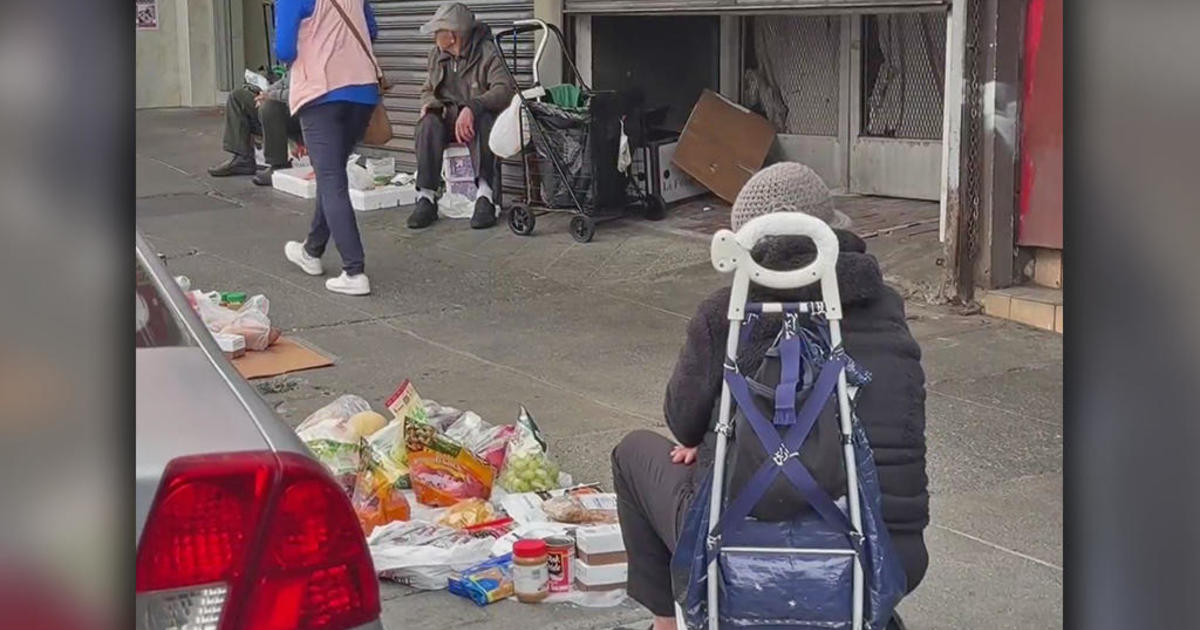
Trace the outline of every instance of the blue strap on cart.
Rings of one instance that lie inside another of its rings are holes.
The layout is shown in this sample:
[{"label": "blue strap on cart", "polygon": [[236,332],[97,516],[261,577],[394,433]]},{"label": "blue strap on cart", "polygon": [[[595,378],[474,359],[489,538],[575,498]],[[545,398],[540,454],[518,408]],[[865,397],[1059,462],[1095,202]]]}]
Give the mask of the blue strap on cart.
[{"label": "blue strap on cart", "polygon": [[[719,549],[723,532],[745,520],[779,474],[785,474],[809,505],[831,526],[845,534],[852,548],[862,554],[861,538],[853,528],[847,516],[821,487],[799,460],[798,452],[836,387],[838,375],[847,363],[844,353],[833,352],[823,364],[818,375],[800,409],[796,410],[796,399],[802,376],[800,369],[806,343],[797,323],[799,314],[798,310],[785,310],[784,326],[778,346],[781,365],[780,382],[775,391],[775,410],[773,420],[768,420],[754,403],[748,379],[740,373],[732,359],[726,362],[724,377],[732,396],[767,453],[771,455],[728,505],[712,531],[710,548]],[[779,428],[787,428],[781,437]]]}]

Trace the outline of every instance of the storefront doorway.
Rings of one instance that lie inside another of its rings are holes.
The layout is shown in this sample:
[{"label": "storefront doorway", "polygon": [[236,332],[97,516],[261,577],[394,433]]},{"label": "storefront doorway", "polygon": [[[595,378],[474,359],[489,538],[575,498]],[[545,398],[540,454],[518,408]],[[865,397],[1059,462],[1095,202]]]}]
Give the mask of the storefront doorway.
[{"label": "storefront doorway", "polygon": [[[762,2],[742,0],[733,2],[566,0],[565,11],[587,27],[575,31],[590,40],[590,45],[576,47],[585,51],[619,49],[625,59],[654,59],[650,39],[613,33],[608,16],[621,15],[624,25],[671,15],[677,21],[688,15],[704,16],[720,29],[710,37],[673,37],[665,32],[666,41],[687,41],[691,61],[658,64],[650,70],[638,69],[639,78],[654,85],[679,83],[680,77],[705,78],[717,69],[708,86],[764,115],[775,124],[779,137],[773,158],[800,161],[814,168],[834,191],[934,201],[941,199],[947,18],[943,2],[879,2],[838,12],[838,2]],[[598,55],[578,60],[596,76],[614,75],[625,71],[601,66],[609,61]]]}]

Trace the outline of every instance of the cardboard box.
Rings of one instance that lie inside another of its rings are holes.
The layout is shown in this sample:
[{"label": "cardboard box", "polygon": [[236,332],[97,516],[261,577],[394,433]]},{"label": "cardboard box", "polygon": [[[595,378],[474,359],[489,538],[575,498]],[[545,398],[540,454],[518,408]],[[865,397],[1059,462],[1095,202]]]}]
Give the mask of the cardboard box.
[{"label": "cardboard box", "polygon": [[686,199],[704,195],[710,191],[673,163],[679,141],[679,133],[667,132],[647,141],[646,151],[636,151],[633,162],[640,164],[645,161],[648,154],[650,165],[645,169],[649,177],[650,191],[662,198],[665,203],[669,204]]},{"label": "cardboard box", "polygon": [[365,191],[349,189],[351,204],[356,211],[369,211],[378,209],[389,208],[415,203],[416,194],[415,189],[406,190],[400,186],[387,185],[378,187]]},{"label": "cardboard box", "polygon": [[576,588],[580,590],[610,590],[624,587],[627,581],[628,573],[628,563],[601,565],[592,565],[576,559],[574,565]]},{"label": "cardboard box", "polygon": [[446,185],[447,193],[456,193],[465,197],[470,200],[475,200],[478,188],[475,183],[474,179],[467,181],[459,181],[447,180]]},{"label": "cardboard box", "polygon": [[731,204],[747,180],[761,168],[775,138],[776,131],[768,120],[712,91],[706,90],[695,106],[682,133],[672,162],[697,181]]},{"label": "cardboard box", "polygon": [[623,550],[606,553],[589,553],[581,551],[576,547],[576,555],[579,560],[590,565],[602,565],[621,564],[629,562],[627,552]]},{"label": "cardboard box", "polygon": [[242,335],[238,334],[212,333],[214,339],[223,353],[230,359],[240,358],[245,355],[246,351],[245,339]]},{"label": "cardboard box", "polygon": [[453,181],[474,181],[476,176],[468,148],[463,145],[452,145],[445,149],[443,155],[443,179],[448,182]]},{"label": "cardboard box", "polygon": [[316,197],[316,190],[317,184],[312,166],[275,170],[272,175],[272,184],[275,189],[307,199],[312,199]]}]

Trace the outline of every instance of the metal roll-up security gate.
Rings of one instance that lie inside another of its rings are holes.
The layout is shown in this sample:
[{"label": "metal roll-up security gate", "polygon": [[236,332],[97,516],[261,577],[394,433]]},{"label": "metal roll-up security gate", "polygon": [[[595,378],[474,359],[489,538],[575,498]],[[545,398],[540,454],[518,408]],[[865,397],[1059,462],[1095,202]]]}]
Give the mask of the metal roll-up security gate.
[{"label": "metal roll-up security gate", "polygon": [[836,13],[852,11],[874,12],[943,5],[948,3],[944,0],[564,0],[564,13],[597,15],[606,14],[621,14],[626,15],[671,13],[716,14],[744,14],[782,12],[801,10],[820,10]]},{"label": "metal roll-up security gate", "polygon": [[[432,37],[419,32],[420,26],[429,20],[442,2],[435,0],[371,0],[379,31],[373,47],[381,66],[392,86],[384,101],[393,130],[393,139],[384,147],[365,147],[365,153],[385,153],[395,157],[397,170],[410,173],[415,171],[417,165],[415,151],[415,128],[420,112],[419,91],[426,77],[428,54],[433,45]],[[533,18],[533,0],[472,0],[464,3],[475,13],[478,20],[489,24],[495,32],[516,20]],[[523,86],[531,82],[531,66],[534,50],[533,34],[527,34],[517,41],[517,79]],[[518,162],[505,162],[503,170],[505,188],[523,187],[523,176]],[[512,60],[512,40],[507,38],[503,44],[506,57]]]}]

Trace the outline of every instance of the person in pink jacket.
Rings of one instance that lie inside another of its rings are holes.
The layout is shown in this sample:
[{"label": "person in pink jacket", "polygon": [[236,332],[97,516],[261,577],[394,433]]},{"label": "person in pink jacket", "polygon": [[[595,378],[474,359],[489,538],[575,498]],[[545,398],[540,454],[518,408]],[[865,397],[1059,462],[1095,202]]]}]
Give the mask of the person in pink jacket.
[{"label": "person in pink jacket", "polygon": [[290,82],[289,106],[293,115],[298,117],[317,181],[316,207],[308,236],[304,241],[289,241],[285,247],[285,257],[306,273],[316,276],[324,275],[321,257],[331,236],[342,259],[342,274],[325,282],[328,291],[349,295],[368,295],[371,287],[365,271],[365,255],[353,208],[350,203],[346,163],[356,144],[361,140],[380,97],[376,70],[377,64],[366,42],[375,38],[377,30],[370,4],[365,0],[276,0],[276,52],[279,59],[289,65]]}]

